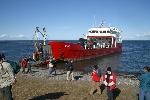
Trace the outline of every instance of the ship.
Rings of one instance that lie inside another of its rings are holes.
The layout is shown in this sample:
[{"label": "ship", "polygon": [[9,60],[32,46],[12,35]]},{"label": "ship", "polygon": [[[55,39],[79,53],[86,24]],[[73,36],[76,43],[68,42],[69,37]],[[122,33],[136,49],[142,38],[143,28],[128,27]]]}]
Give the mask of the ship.
[{"label": "ship", "polygon": [[71,42],[57,41],[50,41],[48,42],[49,50],[49,55],[53,57],[57,60],[67,60],[65,59],[80,60],[89,59],[91,58],[100,57],[117,53],[121,53],[122,49],[122,45],[121,32],[118,28],[104,25],[104,23],[103,23],[97,27],[94,27],[90,28],[86,34],[84,34],[84,37],[79,39],[80,40],[76,43]]}]

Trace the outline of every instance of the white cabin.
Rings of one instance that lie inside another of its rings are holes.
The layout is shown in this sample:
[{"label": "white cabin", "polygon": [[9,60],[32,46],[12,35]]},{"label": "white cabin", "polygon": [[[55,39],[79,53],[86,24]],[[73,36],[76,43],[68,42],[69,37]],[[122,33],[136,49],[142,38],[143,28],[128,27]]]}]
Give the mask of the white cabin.
[{"label": "white cabin", "polygon": [[108,48],[112,47],[116,47],[117,43],[122,43],[121,37],[119,29],[118,29],[114,27],[109,27],[99,26],[101,27],[97,27],[91,28],[89,29],[87,35],[86,33],[84,39],[88,40],[86,41],[97,43],[96,45],[98,46],[94,46],[94,48],[96,47],[100,48],[98,47],[103,48],[108,47]]}]

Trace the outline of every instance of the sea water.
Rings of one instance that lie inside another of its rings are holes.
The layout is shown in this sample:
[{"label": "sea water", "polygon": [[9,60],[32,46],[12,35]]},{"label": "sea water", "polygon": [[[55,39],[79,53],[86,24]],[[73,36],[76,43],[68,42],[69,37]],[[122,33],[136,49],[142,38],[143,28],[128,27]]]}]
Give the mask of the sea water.
[{"label": "sea water", "polygon": [[[141,71],[144,66],[150,66],[150,40],[123,40],[122,47],[122,52],[118,54],[109,55],[107,56],[101,57],[85,60],[79,61],[74,63],[75,69],[78,70],[86,71],[90,70],[92,65],[97,64],[103,70],[107,70],[105,69],[109,66],[113,68],[112,69],[118,72],[130,72],[132,73]],[[32,56],[33,51],[35,51],[34,42],[35,41],[29,40],[1,40],[0,43],[0,52],[4,53],[7,59],[15,61],[19,61],[20,58],[24,56],[28,56],[26,57]],[[79,42],[76,40],[66,40],[69,42]]]}]

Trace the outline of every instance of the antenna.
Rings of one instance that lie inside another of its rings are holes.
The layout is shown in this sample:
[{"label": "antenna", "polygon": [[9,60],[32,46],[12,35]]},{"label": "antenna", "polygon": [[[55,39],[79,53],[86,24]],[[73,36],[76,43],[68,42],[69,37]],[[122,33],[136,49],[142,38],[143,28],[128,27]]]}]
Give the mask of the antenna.
[{"label": "antenna", "polygon": [[93,27],[96,27],[96,19],[94,14],[94,20]]}]

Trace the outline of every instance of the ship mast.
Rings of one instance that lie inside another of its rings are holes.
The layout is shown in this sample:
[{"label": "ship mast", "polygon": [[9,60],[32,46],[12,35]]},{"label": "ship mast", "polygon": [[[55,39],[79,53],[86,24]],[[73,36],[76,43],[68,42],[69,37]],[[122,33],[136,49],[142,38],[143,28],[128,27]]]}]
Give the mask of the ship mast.
[{"label": "ship mast", "polygon": [[36,26],[36,32],[37,32],[41,33],[41,34],[43,38],[43,42],[44,40],[43,45],[47,45],[46,44],[47,35],[45,27],[43,28],[43,32],[40,31],[38,26],[37,28]]}]

